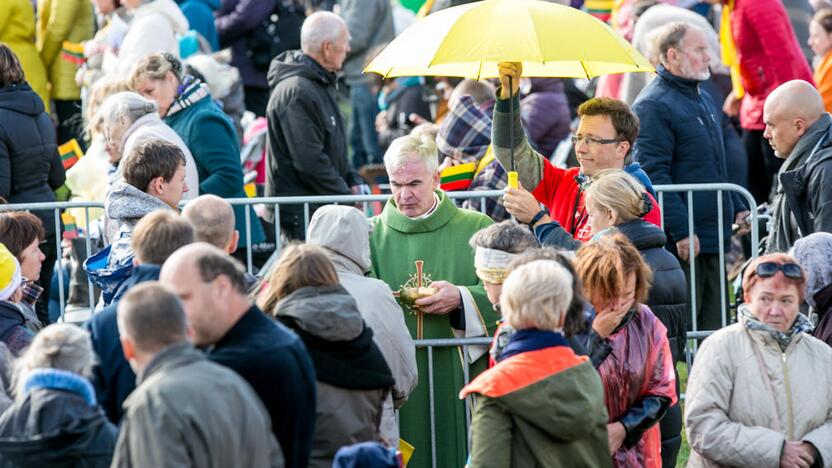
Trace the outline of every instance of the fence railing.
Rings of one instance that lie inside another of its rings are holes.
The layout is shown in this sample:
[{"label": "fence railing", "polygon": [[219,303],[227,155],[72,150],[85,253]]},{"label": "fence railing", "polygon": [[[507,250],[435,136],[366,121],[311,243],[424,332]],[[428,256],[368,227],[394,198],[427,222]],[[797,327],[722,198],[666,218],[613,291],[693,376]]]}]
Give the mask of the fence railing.
[{"label": "fence railing", "polygon": [[[694,236],[693,198],[695,193],[716,193],[719,248],[721,316],[722,327],[729,322],[729,311],[726,275],[726,255],[728,247],[724,241],[725,224],[723,220],[724,206],[724,196],[733,192],[738,193],[747,202],[750,211],[751,256],[756,256],[760,240],[759,222],[762,218],[757,212],[757,206],[752,195],[745,188],[732,184],[689,184],[685,185],[655,185],[664,222],[664,200],[668,193],[683,193],[688,209],[689,235]],[[274,235],[276,240],[270,261],[278,257],[281,247],[280,206],[303,205],[304,230],[308,228],[312,205],[333,204],[359,204],[367,215],[373,214],[373,204],[386,202],[390,194],[371,195],[250,198],[227,199],[233,205],[256,205],[267,206],[274,210]],[[104,207],[102,202],[58,202],[48,203],[0,205],[0,212],[13,210],[52,211],[56,237],[47,241],[54,244],[58,255],[57,262],[58,290],[61,321],[65,321],[67,291],[64,286],[63,249],[61,238],[61,211],[69,208],[83,209],[89,224],[91,209]],[[415,340],[416,348],[425,349],[428,355],[428,369],[419,369],[421,382],[426,382],[429,388],[429,407],[432,466],[436,467],[437,451],[433,356],[433,349],[448,347],[463,347],[463,353],[468,346],[490,345],[491,337],[430,340]],[[696,295],[691,293],[691,330],[688,334],[689,345],[686,360],[689,369],[696,351],[698,342],[711,334],[715,330],[699,330],[696,314]],[[449,192],[448,196],[454,200],[479,199],[481,211],[485,211],[485,199],[502,196],[503,191]],[[251,223],[258,220],[251,218],[251,210],[245,210],[245,232],[241,234],[246,241],[246,266],[249,272],[254,271]],[[88,303],[90,311],[94,309],[96,301],[91,283],[88,278]],[[697,272],[694,262],[689,262],[690,284],[695,285]],[[466,427],[470,426],[471,417],[469,400],[459,402],[465,406]],[[84,232],[86,256],[94,254],[89,235]],[[470,382],[470,370],[467,360],[463,359],[464,383]],[[689,258],[693,258],[693,243]],[[268,262],[262,269],[268,269]]]}]

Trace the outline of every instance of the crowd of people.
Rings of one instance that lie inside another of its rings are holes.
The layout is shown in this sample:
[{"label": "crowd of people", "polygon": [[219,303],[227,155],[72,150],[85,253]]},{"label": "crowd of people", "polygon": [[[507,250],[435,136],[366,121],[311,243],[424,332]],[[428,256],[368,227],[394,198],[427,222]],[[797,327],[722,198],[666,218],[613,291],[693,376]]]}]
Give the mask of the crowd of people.
[{"label": "crowd of people", "polygon": [[[418,17],[468,1],[339,0],[8,0],[0,10],[0,196],[11,205],[70,200],[103,203],[103,208],[0,210],[0,466],[545,467],[565,466],[676,467],[686,432],[690,466],[832,467],[832,190],[826,184],[832,161],[832,3],[822,0],[570,0],[556,2],[585,10],[608,23],[652,62],[657,72],[610,75],[596,79],[526,78],[520,62],[500,62],[495,80],[432,77],[383,78],[361,72],[374,56]],[[392,192],[381,206],[232,203],[226,199],[380,194]],[[749,190],[750,199],[732,190],[658,193],[653,185],[732,183]],[[750,244],[751,210],[771,209],[766,241]],[[448,191],[503,190],[502,197],[455,201]],[[740,278],[735,310],[728,305],[726,277]],[[688,347],[690,329],[709,331],[695,354]],[[86,311],[84,323],[68,324],[63,311]],[[685,388],[676,365],[693,361]],[[519,187],[508,187],[508,167],[517,170]],[[421,339],[467,344],[423,347]],[[735,272],[723,259],[739,258]]]}]

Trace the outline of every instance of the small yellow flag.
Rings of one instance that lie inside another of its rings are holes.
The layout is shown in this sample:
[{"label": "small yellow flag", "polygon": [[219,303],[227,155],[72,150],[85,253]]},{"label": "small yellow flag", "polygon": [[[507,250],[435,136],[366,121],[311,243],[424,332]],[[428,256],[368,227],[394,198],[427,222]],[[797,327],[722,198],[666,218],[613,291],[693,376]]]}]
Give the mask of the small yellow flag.
[{"label": "small yellow flag", "polygon": [[402,461],[405,468],[408,464],[415,451],[415,447],[411,445],[402,439],[400,437],[399,442],[399,450],[402,454]]},{"label": "small yellow flag", "polygon": [[244,186],[244,190],[248,198],[255,198],[257,195],[257,191],[256,186],[254,182],[247,184]]}]

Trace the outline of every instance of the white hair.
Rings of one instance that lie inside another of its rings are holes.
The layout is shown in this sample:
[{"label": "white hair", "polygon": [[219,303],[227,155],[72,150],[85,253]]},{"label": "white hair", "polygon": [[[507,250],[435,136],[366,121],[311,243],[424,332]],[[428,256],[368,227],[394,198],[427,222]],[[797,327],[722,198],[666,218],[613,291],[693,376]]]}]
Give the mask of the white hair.
[{"label": "white hair", "polygon": [[300,39],[301,45],[301,50],[306,54],[311,55],[319,53],[322,48],[324,43],[329,42],[333,43],[337,41],[343,31],[347,26],[344,20],[336,14],[325,11],[320,11],[314,13],[306,18],[302,26]]},{"label": "white hair", "polygon": [[85,330],[75,325],[67,324],[53,324],[46,327],[36,334],[31,344],[15,363],[14,368],[13,386],[16,399],[21,399],[25,397],[23,390],[29,374],[33,371],[39,369],[55,369],[71,372],[83,377],[90,377],[94,359],[90,334]]},{"label": "white hair", "polygon": [[134,92],[127,91],[114,94],[106,99],[97,112],[95,118],[102,123],[103,128],[113,129],[117,126],[125,130],[136,121],[140,118],[150,113],[157,112],[157,106],[154,101],[149,100]]},{"label": "white hair", "polygon": [[384,155],[384,164],[389,176],[410,160],[417,159],[422,160],[425,164],[429,173],[434,174],[438,168],[438,151],[435,143],[427,133],[412,133],[393,140]]},{"label": "white hair", "polygon": [[504,283],[500,301],[502,315],[508,324],[517,329],[525,329],[534,328],[544,330],[560,331],[573,296],[572,287],[573,278],[563,266],[552,260],[537,260],[521,266],[511,272]]}]

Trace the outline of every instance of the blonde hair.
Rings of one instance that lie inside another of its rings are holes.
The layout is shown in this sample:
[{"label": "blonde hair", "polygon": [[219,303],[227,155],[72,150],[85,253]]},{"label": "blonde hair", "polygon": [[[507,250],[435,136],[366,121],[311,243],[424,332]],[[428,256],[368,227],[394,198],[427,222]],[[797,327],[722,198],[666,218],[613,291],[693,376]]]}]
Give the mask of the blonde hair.
[{"label": "blonde hair", "polygon": [[596,207],[609,210],[617,215],[621,223],[642,217],[646,209],[644,195],[644,187],[631,176],[621,169],[607,169],[599,172],[596,178],[586,191],[585,196],[586,203]]},{"label": "blonde hair", "polygon": [[130,75],[129,82],[132,89],[136,90],[140,81],[144,79],[148,79],[157,81],[163,79],[169,71],[173,74],[181,84],[183,73],[183,65],[180,59],[168,52],[158,52],[149,54],[140,59],[133,67]]},{"label": "blonde hair", "polygon": [[86,132],[91,137],[103,133],[103,123],[102,116],[97,113],[108,97],[120,92],[130,91],[130,87],[127,81],[122,79],[110,76],[104,76],[96,82],[91,88],[85,100],[84,116],[86,123]]},{"label": "blonde hair", "polygon": [[276,315],[276,306],[280,300],[300,288],[311,286],[326,286],[339,284],[338,276],[334,266],[323,248],[315,245],[301,244],[293,244],[286,248],[268,276],[268,286],[257,302],[261,310],[271,315]]},{"label": "blonde hair", "polygon": [[412,134],[396,138],[390,145],[384,155],[384,165],[389,175],[397,170],[409,161],[415,158],[422,160],[425,164],[429,173],[434,174],[438,168],[438,152],[436,144],[427,134],[422,133]]},{"label": "blonde hair", "polygon": [[29,374],[36,369],[56,369],[71,372],[83,377],[91,376],[91,370],[94,363],[94,355],[89,332],[75,325],[65,324],[52,324],[41,330],[34,338],[31,344],[14,365],[13,387],[16,398],[21,398],[25,397],[23,389]]},{"label": "blonde hair", "polygon": [[566,269],[555,261],[547,260],[537,260],[518,267],[510,273],[503,286],[500,302],[503,317],[509,325],[516,329],[527,329],[532,328],[558,331],[562,330],[566,313],[572,300],[572,277]]}]

